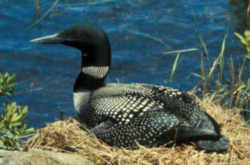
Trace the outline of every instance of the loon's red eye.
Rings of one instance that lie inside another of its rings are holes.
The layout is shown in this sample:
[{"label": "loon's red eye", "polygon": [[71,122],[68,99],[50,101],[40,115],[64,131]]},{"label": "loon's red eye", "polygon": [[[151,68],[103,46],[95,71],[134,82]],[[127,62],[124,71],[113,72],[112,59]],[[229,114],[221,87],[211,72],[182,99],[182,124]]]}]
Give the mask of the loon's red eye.
[{"label": "loon's red eye", "polygon": [[78,32],[76,35],[77,38],[80,38],[81,36]]}]

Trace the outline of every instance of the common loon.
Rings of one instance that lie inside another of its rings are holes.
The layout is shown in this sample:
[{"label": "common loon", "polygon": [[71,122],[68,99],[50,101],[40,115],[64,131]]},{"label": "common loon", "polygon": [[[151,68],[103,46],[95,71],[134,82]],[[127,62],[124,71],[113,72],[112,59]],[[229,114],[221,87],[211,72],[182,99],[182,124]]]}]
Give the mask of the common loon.
[{"label": "common loon", "polygon": [[89,132],[95,134],[98,138],[111,145],[119,147],[136,147],[136,142],[148,146],[157,146],[171,141],[182,142],[187,142],[192,141],[196,143],[198,149],[202,149],[208,152],[222,152],[227,150],[229,146],[229,139],[220,133],[220,127],[215,120],[202,110],[199,105],[192,96],[183,91],[163,86],[134,83],[130,84],[116,83],[105,83],[105,79],[109,71],[111,63],[111,50],[109,41],[106,33],[100,28],[95,25],[86,24],[78,24],[68,28],[62,32],[31,40],[31,42],[50,44],[62,44],[76,48],[81,51],[81,70],[74,84],[73,95],[74,105],[80,120],[86,124],[89,129]]}]

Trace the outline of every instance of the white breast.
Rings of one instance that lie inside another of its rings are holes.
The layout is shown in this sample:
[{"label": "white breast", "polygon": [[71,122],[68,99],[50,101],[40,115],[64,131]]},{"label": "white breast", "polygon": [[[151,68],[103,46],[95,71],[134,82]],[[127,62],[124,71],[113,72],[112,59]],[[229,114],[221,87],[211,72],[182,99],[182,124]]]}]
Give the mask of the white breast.
[{"label": "white breast", "polygon": [[84,112],[86,109],[88,105],[89,97],[90,99],[90,92],[88,91],[82,91],[78,92],[74,92],[73,95],[73,99],[75,110],[76,110],[78,114],[80,114],[84,113]]}]

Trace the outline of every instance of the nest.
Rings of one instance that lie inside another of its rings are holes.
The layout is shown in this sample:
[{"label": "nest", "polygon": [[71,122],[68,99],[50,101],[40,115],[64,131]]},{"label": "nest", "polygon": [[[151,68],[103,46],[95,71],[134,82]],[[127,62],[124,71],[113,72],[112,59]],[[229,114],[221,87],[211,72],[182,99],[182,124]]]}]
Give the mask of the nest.
[{"label": "nest", "polygon": [[71,118],[61,121],[56,121],[37,131],[35,135],[28,140],[24,146],[26,150],[33,148],[44,150],[50,150],[60,152],[67,152],[79,154],[99,165],[107,165],[105,164],[117,165],[184,165],[188,164],[193,165],[227,164],[236,165],[236,164],[243,165],[247,165],[250,161],[250,128],[243,120],[239,109],[224,109],[220,106],[213,104],[208,98],[201,101],[201,105],[205,111],[215,118],[222,128],[222,133],[230,139],[230,147],[225,153],[206,153],[203,151],[196,150],[194,145],[187,145],[185,144],[176,146],[147,148],[138,144],[139,149],[132,150],[121,148],[112,147],[100,141],[94,136],[89,135],[81,128],[81,124],[75,119]]}]

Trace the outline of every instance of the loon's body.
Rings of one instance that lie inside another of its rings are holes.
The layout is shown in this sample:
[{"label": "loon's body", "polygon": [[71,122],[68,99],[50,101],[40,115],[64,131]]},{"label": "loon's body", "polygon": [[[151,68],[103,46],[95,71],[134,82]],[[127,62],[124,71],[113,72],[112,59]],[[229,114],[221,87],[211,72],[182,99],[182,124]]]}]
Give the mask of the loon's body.
[{"label": "loon's body", "polygon": [[73,93],[74,105],[80,120],[86,124],[90,133],[94,133],[97,137],[109,144],[121,147],[131,147],[136,146],[136,142],[149,146],[153,146],[166,143],[172,139],[179,142],[188,141],[194,141],[200,149],[219,152],[227,150],[230,141],[224,136],[220,134],[220,128],[216,121],[207,114],[201,110],[199,105],[194,98],[189,95],[185,92],[166,87],[146,84],[133,84],[111,83],[106,84],[104,80],[108,74],[111,63],[111,51],[109,41],[107,36],[103,30],[93,25],[87,24],[80,24],[71,27],[60,33],[39,38],[32,40],[32,42],[47,43],[58,43],[74,47],[81,51],[82,59],[81,71],[75,81]]}]

